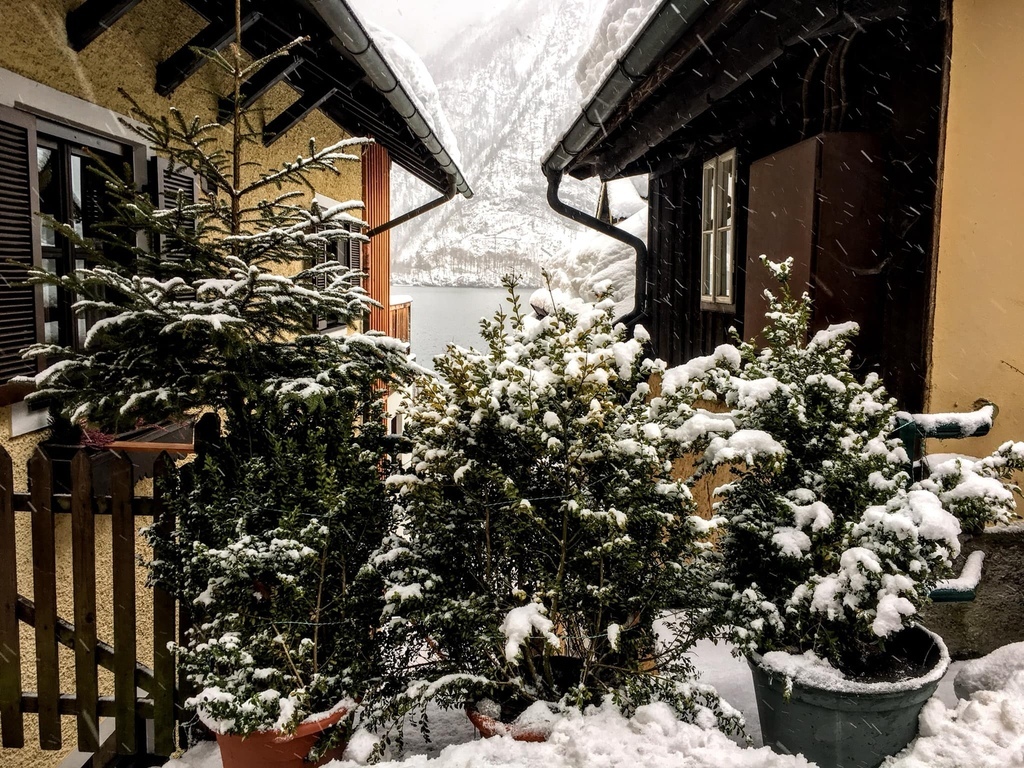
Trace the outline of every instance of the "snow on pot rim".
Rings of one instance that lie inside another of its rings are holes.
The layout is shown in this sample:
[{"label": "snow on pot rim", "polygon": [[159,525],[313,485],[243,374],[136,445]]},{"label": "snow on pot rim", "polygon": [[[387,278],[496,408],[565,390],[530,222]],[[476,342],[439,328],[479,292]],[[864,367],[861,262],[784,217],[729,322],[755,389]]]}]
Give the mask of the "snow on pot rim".
[{"label": "snow on pot rim", "polygon": [[750,657],[753,662],[767,672],[783,678],[802,688],[821,690],[839,694],[872,695],[900,694],[919,689],[939,681],[945,674],[951,661],[948,649],[941,637],[920,625],[914,625],[908,629],[919,630],[929,636],[939,650],[939,658],[931,669],[925,674],[896,681],[864,682],[847,678],[826,660],[809,651],[802,654],[774,651],[761,655],[753,652]]},{"label": "snow on pot rim", "polygon": [[500,721],[501,706],[487,698],[479,701],[467,704],[465,708],[466,713],[476,729],[486,738],[494,736],[508,736],[517,741],[532,742],[543,742],[547,740],[558,721],[564,717],[562,713],[556,712],[557,704],[541,701],[534,702],[511,723]]},{"label": "snow on pot rim", "polygon": [[[197,719],[216,736],[233,736],[244,737],[254,734],[270,735],[275,733],[279,734],[279,740],[286,740],[325,730],[338,722],[358,706],[358,700],[346,697],[327,710],[311,714],[297,724],[293,731],[284,730],[284,725],[291,715],[286,706],[282,706],[281,717],[273,724],[243,733],[233,731],[235,721],[230,719],[226,720],[210,717],[203,709],[201,705],[196,708]],[[282,703],[289,700],[281,699]]]}]

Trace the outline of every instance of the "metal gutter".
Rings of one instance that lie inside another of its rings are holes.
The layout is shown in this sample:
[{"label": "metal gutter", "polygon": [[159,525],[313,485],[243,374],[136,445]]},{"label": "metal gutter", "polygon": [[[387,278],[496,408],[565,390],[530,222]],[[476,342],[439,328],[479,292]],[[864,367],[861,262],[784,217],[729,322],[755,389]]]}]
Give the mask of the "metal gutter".
[{"label": "metal gutter", "polygon": [[605,123],[639,83],[691,25],[715,0],[664,0],[663,4],[651,17],[601,86],[543,162],[542,169],[548,181],[547,199],[550,207],[558,213],[628,245],[636,251],[636,276],[634,310],[619,320],[629,325],[641,322],[649,315],[650,290],[648,249],[644,241],[563,202],[557,196],[562,177],[571,163],[603,129]]},{"label": "metal gutter", "polygon": [[371,82],[385,97],[450,178],[456,191],[467,198],[472,197],[473,191],[464,178],[460,169],[445,149],[410,97],[406,89],[392,70],[362,24],[344,0],[308,0],[309,4],[333,33],[337,41],[356,60]]},{"label": "metal gutter", "polygon": [[648,281],[648,253],[646,245],[643,240],[630,234],[619,228],[585,212],[567,205],[557,196],[563,176],[563,171],[549,171],[545,169],[548,182],[547,195],[548,204],[555,212],[604,234],[633,248],[636,253],[636,274],[634,310],[616,321],[632,325],[642,322],[648,315],[650,288]]},{"label": "metal gutter", "polygon": [[639,83],[691,25],[715,0],[664,0],[662,7],[649,18],[645,26],[573,124],[563,135],[547,158],[542,162],[546,177],[551,172],[562,173],[602,130],[605,123]]}]

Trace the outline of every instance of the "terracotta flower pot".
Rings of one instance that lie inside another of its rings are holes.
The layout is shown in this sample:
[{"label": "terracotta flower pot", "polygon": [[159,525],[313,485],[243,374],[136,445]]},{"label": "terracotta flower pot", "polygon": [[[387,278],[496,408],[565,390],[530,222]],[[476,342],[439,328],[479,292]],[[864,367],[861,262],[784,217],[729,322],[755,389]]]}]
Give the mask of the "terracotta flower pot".
[{"label": "terracotta flower pot", "polygon": [[316,763],[307,763],[305,759],[323,731],[339,722],[348,712],[343,708],[320,720],[300,724],[293,734],[276,731],[255,732],[245,736],[230,734],[218,734],[216,738],[221,754],[223,768],[307,768],[323,765],[331,760],[340,758],[345,745],[332,750]]},{"label": "terracotta flower pot", "polygon": [[507,724],[497,719],[483,714],[477,710],[475,704],[470,704],[465,707],[467,715],[480,734],[485,738],[489,738],[498,735],[508,736],[517,741],[528,742],[545,742],[549,736],[546,731],[528,727],[520,727],[513,724]]}]

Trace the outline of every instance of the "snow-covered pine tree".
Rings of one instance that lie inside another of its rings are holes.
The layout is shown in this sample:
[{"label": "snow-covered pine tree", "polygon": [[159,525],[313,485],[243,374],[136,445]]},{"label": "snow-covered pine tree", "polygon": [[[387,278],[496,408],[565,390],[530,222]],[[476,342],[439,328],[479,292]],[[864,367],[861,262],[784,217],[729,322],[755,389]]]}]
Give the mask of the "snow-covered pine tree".
[{"label": "snow-covered pine tree", "polygon": [[771,295],[762,350],[749,343],[720,346],[712,355],[695,359],[667,373],[663,384],[664,408],[680,407],[684,419],[695,400],[718,400],[731,410],[725,414],[736,431],[706,436],[694,444],[706,448],[698,476],[726,464],[737,478],[721,488],[716,514],[723,518],[726,534],[719,545],[723,563],[717,586],[723,595],[723,622],[737,647],[745,651],[812,651],[849,675],[868,675],[886,668],[886,641],[910,623],[959,552],[960,518],[972,524],[1006,518],[1014,508],[1013,496],[1002,480],[1024,465],[1024,443],[1007,443],[985,461],[944,463],[934,476],[915,483],[908,472],[909,459],[897,435],[896,405],[873,372],[860,381],[851,370],[849,342],[858,327],[850,322],[809,334],[810,299],[789,294],[790,261],[775,265],[766,261],[782,284],[781,297]]},{"label": "snow-covered pine tree", "polygon": [[[210,441],[204,459],[183,467],[170,488],[176,530],[151,529],[152,579],[193,611],[194,623],[180,656],[182,668],[199,690],[191,703],[216,730],[229,733],[291,728],[310,714],[328,710],[345,697],[365,695],[382,673],[373,634],[383,607],[382,590],[366,560],[391,529],[392,506],[384,485],[390,450],[384,430],[383,388],[404,383],[410,373],[405,344],[377,333],[329,337],[313,332],[313,317],[332,317],[349,324],[372,304],[347,267],[324,257],[334,243],[358,236],[360,202],[354,200],[330,210],[300,204],[318,174],[338,173],[339,163],[356,162],[363,139],[347,139],[321,149],[310,139],[310,154],[276,169],[259,168],[248,153],[260,139],[258,116],[238,106],[227,125],[207,124],[172,109],[169,118],[150,115],[129,99],[142,136],[176,168],[188,169],[203,180],[207,194],[193,204],[180,196],[163,210],[112,171],[104,176],[116,213],[99,242],[82,239],[71,228],[50,222],[91,258],[86,267],[63,277],[36,270],[31,279],[77,295],[79,317],[96,319],[81,350],[39,345],[26,354],[44,354],[51,365],[36,377],[36,399],[50,399],[68,418],[113,432],[165,419],[186,419],[210,410],[225,418],[223,438]],[[208,50],[207,57],[230,76],[237,106],[240,86],[272,58],[287,54],[291,45],[250,64],[242,53],[236,3],[237,42],[224,55]]]},{"label": "snow-covered pine tree", "polygon": [[478,352],[452,346],[434,361],[439,376],[423,380],[405,421],[413,443],[409,473],[390,479],[399,491],[400,531],[376,561],[387,583],[387,633],[393,646],[427,653],[400,676],[397,702],[412,709],[431,696],[447,707],[487,697],[502,705],[502,717],[510,720],[532,702],[548,701],[581,708],[609,696],[626,711],[655,699],[671,702],[683,716],[735,727],[712,691],[693,682],[693,670],[686,654],[698,635],[686,612],[668,609],[700,610],[705,598],[707,521],[698,517],[686,484],[671,474],[676,442],[665,437],[649,405],[649,377],[664,370],[664,363],[644,356],[645,331],[614,326],[611,300],[591,304],[542,290],[547,315],[540,319],[522,312],[512,279],[506,281],[511,309],[481,323],[487,349]]},{"label": "snow-covered pine tree", "polygon": [[201,179],[205,193],[192,204],[180,194],[164,208],[109,168],[103,175],[113,203],[114,218],[95,239],[82,238],[72,227],[53,221],[49,223],[86,255],[86,267],[62,276],[36,269],[30,279],[78,297],[76,315],[92,323],[80,350],[43,344],[26,349],[26,356],[44,355],[49,365],[33,379],[37,390],[28,399],[50,403],[74,423],[89,423],[115,434],[145,423],[182,418],[205,407],[225,413],[229,432],[245,432],[255,402],[268,391],[299,394],[312,402],[371,373],[385,383],[406,366],[403,346],[379,334],[357,334],[337,339],[313,333],[313,317],[328,317],[347,325],[367,312],[372,302],[361,288],[354,286],[350,269],[329,256],[337,243],[359,235],[361,202],[354,200],[327,210],[302,204],[303,194],[312,193],[317,174],[339,174],[339,164],[359,161],[358,150],[368,140],[351,137],[322,148],[311,138],[308,155],[273,169],[264,169],[251,159],[251,149],[261,142],[261,119],[237,98],[242,85],[274,57],[286,55],[298,41],[264,58],[247,63],[237,43],[225,54],[207,50],[208,60],[228,75],[235,95],[233,118],[224,126],[187,117],[172,107],[169,116],[149,115],[125,93],[134,122],[127,124],[176,169],[186,169]]}]

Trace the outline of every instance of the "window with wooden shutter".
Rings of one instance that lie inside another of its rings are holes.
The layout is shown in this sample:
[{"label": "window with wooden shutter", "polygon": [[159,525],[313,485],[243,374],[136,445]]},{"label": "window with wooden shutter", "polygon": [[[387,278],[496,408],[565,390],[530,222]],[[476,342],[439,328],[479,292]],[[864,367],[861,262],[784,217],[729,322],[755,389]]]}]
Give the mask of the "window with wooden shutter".
[{"label": "window with wooden shutter", "polygon": [[[171,163],[164,157],[153,157],[150,162],[150,176],[154,202],[159,209],[171,209],[175,207],[180,195],[184,206],[195,204],[200,198],[200,186],[198,178],[194,172],[187,168],[179,167],[172,168]],[[167,236],[160,236],[159,242],[152,244],[154,250],[170,261],[177,261],[181,259],[180,246]],[[194,233],[196,229],[195,218],[183,216],[179,224],[180,228],[189,233]]]},{"label": "window with wooden shutter", "polygon": [[[338,259],[354,272],[360,273],[364,272],[363,257],[363,241],[354,237],[351,237],[339,243],[339,249],[345,257]],[[350,233],[361,234],[361,226],[354,224],[347,224],[345,227]],[[359,276],[353,276],[350,280],[353,285],[362,287],[364,278]]]},{"label": "window with wooden shutter", "polygon": [[38,300],[39,288],[22,285],[26,277],[24,268],[40,264],[39,230],[35,218],[37,210],[35,119],[30,116],[10,109],[0,108],[0,384],[4,384],[13,376],[35,374],[37,362],[21,359],[20,351],[41,337],[41,305]]}]

